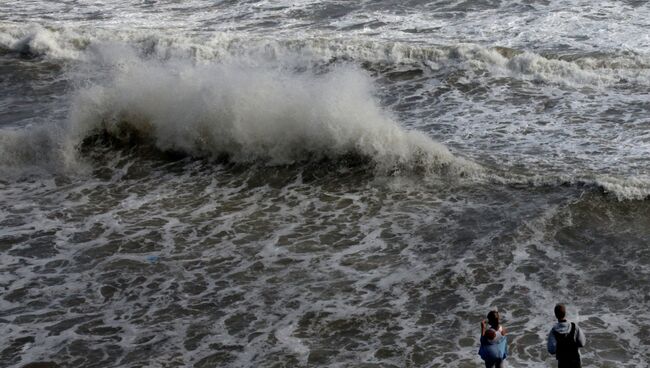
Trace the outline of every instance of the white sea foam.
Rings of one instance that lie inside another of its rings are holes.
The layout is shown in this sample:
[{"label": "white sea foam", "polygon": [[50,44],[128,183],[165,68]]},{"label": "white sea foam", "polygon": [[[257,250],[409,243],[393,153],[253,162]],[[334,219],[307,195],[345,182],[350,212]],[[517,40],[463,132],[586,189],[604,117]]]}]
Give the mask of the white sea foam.
[{"label": "white sea foam", "polygon": [[258,66],[274,60],[281,64],[289,61],[295,65],[298,61],[309,63],[327,62],[339,59],[350,60],[358,63],[419,64],[435,69],[460,63],[470,69],[486,70],[496,76],[505,76],[527,80],[532,79],[561,84],[598,86],[615,84],[623,80],[629,83],[650,84],[650,57],[640,53],[614,53],[598,57],[588,54],[570,61],[551,56],[543,56],[534,52],[501,49],[469,43],[437,45],[396,41],[379,41],[365,37],[339,37],[315,35],[307,35],[303,38],[278,37],[266,37],[234,32],[220,33],[201,33],[185,36],[163,30],[113,29],[92,28],[46,27],[36,24],[24,26],[11,24],[0,24],[0,48],[58,59],[84,60],[94,62],[119,44],[134,48],[137,52],[149,54],[161,59],[180,57],[190,58],[199,62],[230,61]]},{"label": "white sea foam", "polygon": [[604,175],[596,175],[588,177],[584,177],[567,175],[536,175],[532,174],[524,175],[506,172],[498,173],[494,172],[485,176],[486,180],[504,185],[528,185],[534,187],[556,187],[563,186],[584,187],[594,189],[598,189],[607,195],[611,195],[620,201],[627,200],[644,200],[650,197],[650,177],[641,175],[623,178]]},{"label": "white sea foam", "polygon": [[52,58],[69,59],[76,59],[80,58],[82,54],[79,48],[79,44],[75,42],[77,39],[77,34],[65,28],[52,29],[44,27],[38,24],[33,24],[25,26],[5,26],[0,25],[0,48],[2,48],[25,54],[36,55],[45,55]]},{"label": "white sea foam", "polygon": [[639,177],[625,178],[625,179],[609,177],[600,177],[595,179],[595,183],[599,186],[602,187],[605,192],[610,192],[616,196],[620,200],[640,199],[641,200],[646,199],[650,197],[650,179],[648,178]]},{"label": "white sea foam", "polygon": [[[79,4],[72,12],[67,3],[49,2],[28,2],[0,4],[0,13],[7,13],[2,19],[22,22],[24,15],[37,22],[52,22],[51,14],[56,14],[56,24],[64,23],[79,27],[88,26],[121,29],[160,29],[171,28],[180,33],[196,32],[200,30],[227,32],[243,29],[252,34],[303,35],[342,33],[396,40],[403,39],[420,42],[473,42],[485,45],[498,45],[517,48],[529,46],[539,49],[567,48],[586,51],[601,50],[625,50],[648,51],[648,37],[643,31],[648,25],[649,9],[640,2],[607,0],[596,4],[586,0],[573,0],[566,2],[539,2],[523,4],[519,1],[501,1],[497,3],[470,4],[462,1],[449,1],[430,3],[391,4],[370,2],[343,4],[328,4],[313,0],[242,3],[217,3],[201,0],[185,1],[181,4],[149,3],[135,5],[119,0],[114,2]],[[334,10],[334,14],[328,14],[327,8]],[[91,17],[92,14],[101,14],[101,17]]]},{"label": "white sea foam", "polygon": [[296,325],[289,325],[279,329],[275,332],[275,336],[281,344],[285,345],[290,351],[298,355],[303,363],[304,364],[309,353],[309,348],[303,344],[300,339],[292,336],[296,329]]}]

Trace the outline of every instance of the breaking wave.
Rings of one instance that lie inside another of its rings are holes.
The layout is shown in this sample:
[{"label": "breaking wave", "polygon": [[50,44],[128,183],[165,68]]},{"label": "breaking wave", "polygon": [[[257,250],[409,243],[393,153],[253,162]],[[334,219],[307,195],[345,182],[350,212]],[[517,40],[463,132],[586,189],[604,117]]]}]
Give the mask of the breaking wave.
[{"label": "breaking wave", "polygon": [[348,39],[306,36],[299,39],[279,39],[258,37],[234,33],[214,33],[202,35],[182,36],[168,34],[161,30],[129,30],[50,28],[37,25],[0,24],[0,49],[25,55],[61,59],[93,61],[118,44],[128,44],[143,54],[159,59],[188,58],[205,63],[235,61],[253,66],[275,61],[282,65],[290,60],[292,64],[303,63],[326,63],[336,60],[347,60],[359,64],[369,63],[390,65],[411,64],[435,70],[448,67],[460,67],[476,71],[477,76],[487,72],[495,76],[580,86],[586,85],[593,86],[613,85],[622,82],[646,85],[650,84],[650,59],[646,56],[633,53],[610,55],[605,54],[565,55],[545,55],[501,47],[486,47],[470,44],[444,45],[440,46],[354,38]]},{"label": "breaking wave", "polygon": [[135,139],[152,145],[162,151],[172,151],[199,157],[215,157],[226,156],[233,162],[264,162],[271,165],[296,163],[324,158],[331,159],[350,154],[367,158],[382,170],[445,170],[468,176],[481,170],[478,165],[452,155],[444,145],[435,142],[422,133],[403,129],[381,108],[372,93],[372,82],[363,72],[351,67],[336,68],[330,72],[318,75],[311,72],[297,73],[275,69],[254,69],[228,64],[196,65],[182,61],[172,62],[139,61],[122,67],[109,82],[80,90],[74,98],[69,127],[71,144],[77,144],[87,137],[102,133],[119,140]]},{"label": "breaking wave", "polygon": [[[213,39],[201,47],[196,45],[179,51],[178,45],[191,45],[183,40],[140,38],[122,34],[130,43],[99,43],[83,34],[40,27],[22,28],[0,27],[0,47],[18,52],[51,57],[86,58],[105,63],[107,73],[77,89],[72,98],[69,119],[62,125],[0,130],[0,170],[7,177],[44,172],[77,172],[86,168],[80,147],[93,136],[104,135],[119,141],[144,143],[164,152],[170,151],[201,158],[227,158],[232,162],[283,165],[354,156],[368,161],[381,173],[419,173],[473,178],[485,182],[542,186],[565,185],[594,187],[619,199],[644,199],[650,197],[650,181],[642,178],[580,177],[544,177],[513,175],[499,168],[489,169],[451,153],[446,147],[418,131],[404,129],[383,109],[374,95],[373,82],[366,72],[355,66],[359,60],[395,64],[417,62],[436,68],[435,62],[461,61],[543,78],[575,78],[586,81],[592,78],[605,78],[589,68],[602,65],[547,59],[535,54],[506,49],[488,49],[477,46],[435,47],[373,42],[314,39],[303,41],[242,40],[234,36]],[[333,58],[349,59],[355,63],[337,63],[326,68],[300,68],[301,60],[329,60]],[[618,67],[632,68],[632,64],[619,62]],[[141,55],[145,48],[151,57]]]},{"label": "breaking wave", "polygon": [[640,177],[620,178],[609,176],[601,176],[595,175],[582,177],[578,176],[560,175],[514,175],[506,172],[499,174],[493,173],[486,176],[488,180],[503,185],[541,187],[558,187],[565,186],[581,188],[598,191],[605,195],[611,196],[620,201],[629,200],[645,200],[650,198],[650,177]]},{"label": "breaking wave", "polygon": [[421,132],[405,130],[381,107],[373,93],[373,83],[365,72],[351,66],[336,67],[325,73],[312,70],[301,72],[272,67],[255,68],[229,63],[198,65],[185,59],[161,61],[139,58],[124,50],[112,50],[111,73],[105,79],[80,88],[72,96],[69,118],[65,124],[0,131],[0,169],[6,173],[70,172],[84,166],[81,147],[94,136],[106,135],[115,140],[152,146],[157,150],[210,159],[227,157],[230,162],[284,165],[352,156],[368,160],[377,171],[386,173],[411,172],[442,173],[446,175],[473,176],[483,171],[479,165],[453,155],[445,146],[434,141]]}]

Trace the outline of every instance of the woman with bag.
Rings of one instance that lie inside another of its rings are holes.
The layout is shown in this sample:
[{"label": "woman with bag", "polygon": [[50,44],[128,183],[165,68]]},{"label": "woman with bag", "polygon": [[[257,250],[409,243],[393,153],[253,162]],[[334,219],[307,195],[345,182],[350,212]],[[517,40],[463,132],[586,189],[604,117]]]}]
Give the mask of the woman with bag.
[{"label": "woman with bag", "polygon": [[485,362],[486,368],[501,368],[505,367],[505,360],[507,356],[507,337],[505,336],[507,333],[506,329],[500,325],[500,319],[498,311],[494,310],[488,313],[487,320],[481,320],[481,331],[479,355]]}]

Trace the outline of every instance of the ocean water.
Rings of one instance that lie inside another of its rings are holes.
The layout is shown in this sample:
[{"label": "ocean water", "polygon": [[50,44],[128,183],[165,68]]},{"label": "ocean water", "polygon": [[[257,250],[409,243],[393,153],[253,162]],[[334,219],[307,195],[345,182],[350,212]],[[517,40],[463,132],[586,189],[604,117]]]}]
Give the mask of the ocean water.
[{"label": "ocean water", "polygon": [[582,361],[591,367],[648,367],[650,338],[650,8],[645,1],[449,1],[123,1],[103,2],[37,0],[0,2],[0,334],[0,366],[19,367],[38,362],[65,367],[478,367],[479,322],[491,308],[498,308],[509,331],[510,367],[547,367],[555,363],[544,347],[555,303],[563,301],[588,338]]}]

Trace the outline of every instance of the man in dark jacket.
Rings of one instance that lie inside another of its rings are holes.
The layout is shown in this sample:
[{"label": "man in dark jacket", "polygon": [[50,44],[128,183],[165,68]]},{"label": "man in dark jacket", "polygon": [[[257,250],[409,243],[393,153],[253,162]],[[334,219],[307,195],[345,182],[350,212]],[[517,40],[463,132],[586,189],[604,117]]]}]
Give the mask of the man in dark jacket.
[{"label": "man in dark jacket", "polygon": [[584,346],[586,342],[585,335],[575,323],[566,321],[566,307],[562,304],[556,304],[554,311],[555,315],[558,321],[553,327],[549,333],[548,337],[547,346],[548,352],[555,355],[558,361],[558,368],[581,368],[581,360],[579,348]]}]

